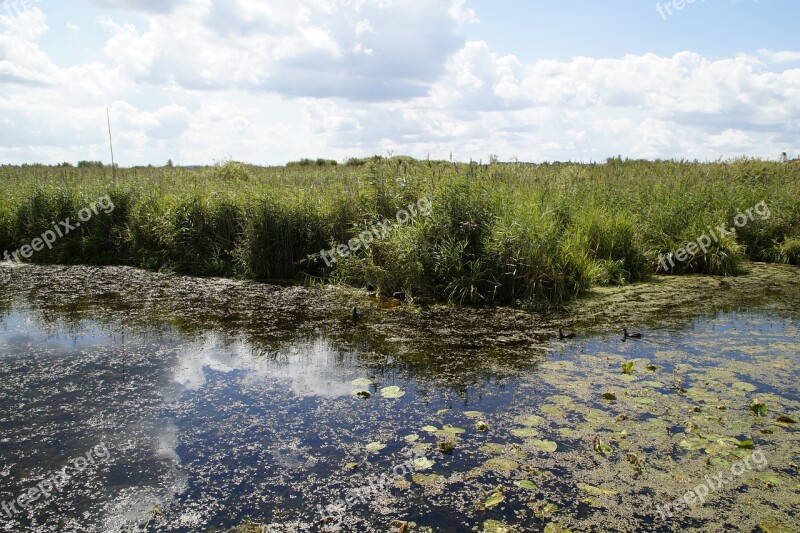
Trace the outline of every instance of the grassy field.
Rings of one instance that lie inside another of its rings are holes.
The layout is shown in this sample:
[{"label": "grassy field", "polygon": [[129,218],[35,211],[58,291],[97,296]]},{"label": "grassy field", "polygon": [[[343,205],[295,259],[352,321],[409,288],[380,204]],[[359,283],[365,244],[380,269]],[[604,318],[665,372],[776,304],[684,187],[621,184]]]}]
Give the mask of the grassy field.
[{"label": "grassy field", "polygon": [[[537,165],[502,163],[486,165],[420,161],[400,157],[354,160],[345,165],[319,160],[275,168],[254,167],[234,162],[193,169],[173,167],[117,169],[113,178],[110,168],[41,167],[0,167],[0,251],[17,251],[69,216],[74,222],[78,212],[108,193],[115,207],[110,213],[102,212],[26,260],[39,263],[123,264],[207,276],[237,276],[261,280],[324,279],[359,286],[372,281],[384,294],[415,289],[439,301],[546,306],[573,298],[594,285],[625,284],[664,270],[659,255],[676,251],[722,224],[731,227],[736,216],[765,201],[770,217],[752,216],[744,226],[683,262],[676,261],[669,273],[737,274],[746,260],[800,264],[800,165],[752,160],[712,163],[612,159],[603,164],[588,165],[565,163]],[[329,267],[318,253],[348,241],[383,219],[395,221],[399,210],[427,199],[433,205],[430,214],[418,213],[409,221]]]}]

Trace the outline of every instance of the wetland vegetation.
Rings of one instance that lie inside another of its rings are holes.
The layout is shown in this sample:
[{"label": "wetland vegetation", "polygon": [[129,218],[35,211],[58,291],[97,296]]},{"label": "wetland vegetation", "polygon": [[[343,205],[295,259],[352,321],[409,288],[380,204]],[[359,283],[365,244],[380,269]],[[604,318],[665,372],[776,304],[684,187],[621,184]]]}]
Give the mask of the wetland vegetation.
[{"label": "wetland vegetation", "polygon": [[[567,301],[593,287],[626,284],[663,270],[659,257],[686,246],[720,224],[731,226],[736,215],[764,201],[772,216],[753,220],[736,232],[713,243],[709,249],[669,268],[672,274],[698,273],[724,275],[740,273],[746,260],[800,264],[800,165],[753,160],[707,163],[610,159],[602,164],[451,163],[377,157],[340,163],[306,160],[283,167],[263,168],[227,161],[208,168],[147,167],[113,170],[95,165],[0,167],[0,250],[17,250],[50,228],[53,222],[66,219],[107,193],[113,201],[115,211],[99,216],[29,259],[37,263],[118,264],[204,276],[232,276],[258,280],[333,281],[358,286],[373,282],[383,295],[412,290],[435,301],[465,304],[506,304],[545,307]],[[329,266],[319,254],[354,237],[422,199],[430,199],[433,213],[398,227],[361,250]]]},{"label": "wetland vegetation", "polygon": [[[596,288],[558,313],[533,313],[511,308],[416,306],[366,297],[363,292],[178,276],[126,268],[29,266],[13,268],[9,283],[1,288],[0,377],[3,477],[0,500],[8,501],[72,458],[104,442],[110,458],[89,468],[51,499],[43,499],[2,524],[10,530],[129,531],[421,531],[737,531],[787,532],[797,524],[800,495],[797,421],[800,416],[798,342],[800,327],[798,268],[752,264],[747,274],[733,278],[706,276],[658,277],[631,286]],[[659,510],[719,473],[731,478],[725,486],[708,494],[706,503],[662,517]],[[350,504],[338,502],[384,476],[388,483]],[[620,323],[644,333],[643,339],[621,342]],[[355,325],[348,313],[353,304],[362,307],[365,316]],[[578,333],[577,339],[558,340],[560,324]],[[752,467],[733,477],[731,469],[749,459]],[[394,470],[411,459],[414,471]]]},{"label": "wetland vegetation", "polygon": [[[738,531],[785,533],[799,524],[800,286],[800,166],[752,160],[706,163],[608,160],[605,164],[470,164],[375,158],[342,163],[306,160],[280,168],[255,167],[228,161],[212,167],[105,169],[98,166],[0,168],[0,248],[17,250],[93,203],[101,208],[83,224],[30,257],[32,264],[0,263],[0,513],[0,531],[239,532],[473,532]],[[78,471],[60,491],[18,509],[2,507],[100,444],[108,456]],[[681,249],[761,203],[769,208],[701,253],[658,275],[661,255]],[[330,266],[319,256],[423,200],[431,205]],[[695,496],[697,487],[722,474],[727,482]]]}]

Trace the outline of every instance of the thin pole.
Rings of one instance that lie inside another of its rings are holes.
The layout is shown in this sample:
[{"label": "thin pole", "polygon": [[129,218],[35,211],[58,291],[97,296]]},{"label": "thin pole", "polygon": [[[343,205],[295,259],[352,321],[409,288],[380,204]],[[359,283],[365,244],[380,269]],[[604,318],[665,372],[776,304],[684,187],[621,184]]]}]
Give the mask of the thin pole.
[{"label": "thin pole", "polygon": [[112,165],[112,180],[115,184],[115,161],[114,157],[113,144],[111,131],[110,118],[109,109],[107,106],[107,119],[109,139],[111,153]]}]

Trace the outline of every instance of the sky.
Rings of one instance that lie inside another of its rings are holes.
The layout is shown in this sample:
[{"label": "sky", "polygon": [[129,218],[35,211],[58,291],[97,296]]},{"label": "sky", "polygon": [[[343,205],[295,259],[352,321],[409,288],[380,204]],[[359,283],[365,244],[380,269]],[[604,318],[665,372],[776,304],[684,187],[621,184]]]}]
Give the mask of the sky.
[{"label": "sky", "polygon": [[374,155],[408,155],[419,158],[487,161],[493,155],[504,161],[602,161],[609,157],[716,160],[746,156],[777,160],[784,151],[800,157],[800,2],[789,0],[275,0],[0,0],[0,164],[110,161],[106,112],[110,116],[116,162],[122,166],[173,163],[184,165],[207,164],[230,159],[272,166],[307,157],[339,160]]}]

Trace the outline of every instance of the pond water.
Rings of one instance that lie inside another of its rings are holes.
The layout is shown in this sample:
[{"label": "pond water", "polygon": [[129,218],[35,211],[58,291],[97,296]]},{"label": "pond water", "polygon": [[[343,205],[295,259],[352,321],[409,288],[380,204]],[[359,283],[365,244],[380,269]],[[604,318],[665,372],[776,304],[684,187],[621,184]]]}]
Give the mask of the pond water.
[{"label": "pond water", "polygon": [[[227,280],[203,280],[119,268],[39,267],[7,268],[0,293],[0,531],[310,531],[800,531],[800,433],[795,422],[800,416],[800,292],[797,269],[753,265],[749,275],[736,278],[663,278],[631,287],[597,291],[557,313],[544,315],[509,309],[466,309],[385,302],[345,289],[273,286]],[[578,333],[575,340],[559,341],[556,333],[561,324]],[[643,333],[643,340],[621,340],[623,326]],[[353,304],[366,314],[357,324],[349,316]],[[697,488],[689,506],[674,503]]]}]

